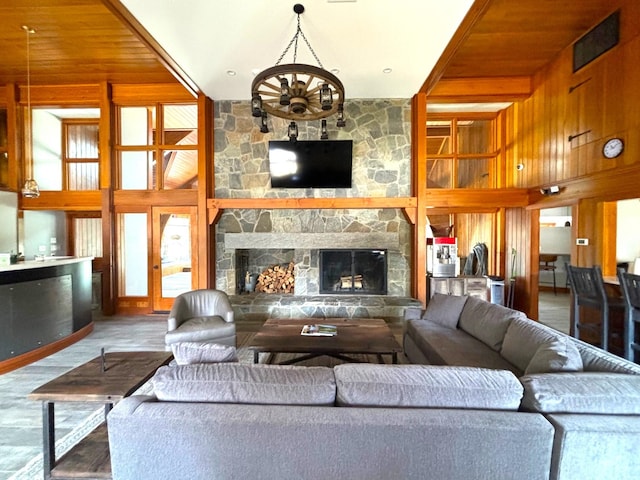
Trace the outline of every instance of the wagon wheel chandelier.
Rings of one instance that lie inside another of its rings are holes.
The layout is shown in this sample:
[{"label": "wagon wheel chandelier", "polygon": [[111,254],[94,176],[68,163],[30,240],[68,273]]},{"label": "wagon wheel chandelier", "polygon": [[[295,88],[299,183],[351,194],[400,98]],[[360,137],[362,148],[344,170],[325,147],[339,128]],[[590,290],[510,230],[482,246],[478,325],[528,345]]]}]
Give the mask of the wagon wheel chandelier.
[{"label": "wagon wheel chandelier", "polygon": [[[321,63],[303,32],[300,25],[300,16],[304,11],[304,6],[296,3],[293,8],[297,16],[297,29],[292,39],[283,52],[275,65],[257,74],[251,86],[252,95],[251,106],[253,116],[261,119],[261,133],[268,133],[267,114],[291,120],[288,130],[288,135],[291,140],[296,140],[298,133],[296,122],[322,119],[321,128],[321,139],[328,139],[326,117],[337,114],[337,128],[346,126],[344,115],[344,102],[345,94],[343,84],[335,75],[324,69]],[[296,63],[299,37],[303,39],[319,66]],[[293,63],[281,64],[282,60],[293,45]]]}]

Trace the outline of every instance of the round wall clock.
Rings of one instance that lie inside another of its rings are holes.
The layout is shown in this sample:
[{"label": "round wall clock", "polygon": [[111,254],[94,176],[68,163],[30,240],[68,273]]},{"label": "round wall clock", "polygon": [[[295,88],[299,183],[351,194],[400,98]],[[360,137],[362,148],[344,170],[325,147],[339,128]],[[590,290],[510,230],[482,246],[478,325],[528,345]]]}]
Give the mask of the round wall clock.
[{"label": "round wall clock", "polygon": [[604,157],[611,159],[619,156],[622,152],[624,148],[624,141],[620,138],[613,138],[607,141],[606,141],[603,147],[603,153]]}]

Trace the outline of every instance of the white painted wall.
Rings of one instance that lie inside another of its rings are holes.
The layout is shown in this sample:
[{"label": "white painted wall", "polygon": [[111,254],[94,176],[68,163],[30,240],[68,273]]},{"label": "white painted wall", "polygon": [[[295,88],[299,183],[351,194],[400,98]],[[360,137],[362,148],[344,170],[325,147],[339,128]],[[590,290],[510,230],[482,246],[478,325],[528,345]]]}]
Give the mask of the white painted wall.
[{"label": "white painted wall", "polygon": [[636,258],[640,258],[640,199],[632,199],[617,202],[617,227],[616,260],[617,263],[633,262]]},{"label": "white painted wall", "polygon": [[32,117],[33,133],[33,175],[39,186],[40,190],[58,191],[62,191],[62,151],[61,140],[62,125],[60,119],[46,110],[42,109],[33,109]]},{"label": "white painted wall", "polygon": [[0,229],[0,253],[18,253],[17,248],[18,244],[17,223],[17,209],[18,201],[16,192],[0,191],[0,222],[2,226]]},{"label": "white painted wall", "polygon": [[[558,259],[555,263],[556,268],[555,275],[557,287],[561,288],[566,286],[566,276],[565,263],[570,263],[571,243],[571,226],[566,226],[566,222],[572,223],[571,210],[570,206],[545,209],[540,210],[540,253],[553,254],[558,255]],[[539,271],[539,285],[552,286],[554,273],[550,271]]]}]

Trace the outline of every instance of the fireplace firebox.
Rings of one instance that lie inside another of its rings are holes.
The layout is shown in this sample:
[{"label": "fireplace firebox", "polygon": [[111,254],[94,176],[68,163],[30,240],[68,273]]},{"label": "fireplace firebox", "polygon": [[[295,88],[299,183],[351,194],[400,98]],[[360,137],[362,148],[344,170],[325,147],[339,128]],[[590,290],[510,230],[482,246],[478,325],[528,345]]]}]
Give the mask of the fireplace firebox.
[{"label": "fireplace firebox", "polygon": [[320,250],[320,293],[341,294],[368,294],[387,295],[387,251],[380,249],[339,249],[337,250]]}]

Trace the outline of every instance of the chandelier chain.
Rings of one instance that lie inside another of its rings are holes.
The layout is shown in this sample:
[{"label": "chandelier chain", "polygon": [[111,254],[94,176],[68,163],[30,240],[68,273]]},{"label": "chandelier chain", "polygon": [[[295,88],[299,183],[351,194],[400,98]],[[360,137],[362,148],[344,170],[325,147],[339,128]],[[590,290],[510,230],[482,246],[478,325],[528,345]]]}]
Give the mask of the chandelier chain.
[{"label": "chandelier chain", "polygon": [[298,37],[301,35],[306,44],[320,68],[324,69],[324,68],[318,57],[312,47],[301,28],[300,21],[300,14],[297,14],[297,28],[296,32],[291,40],[275,64],[276,66],[279,65],[293,44],[294,46],[293,63],[296,63],[297,57],[298,41]]}]

